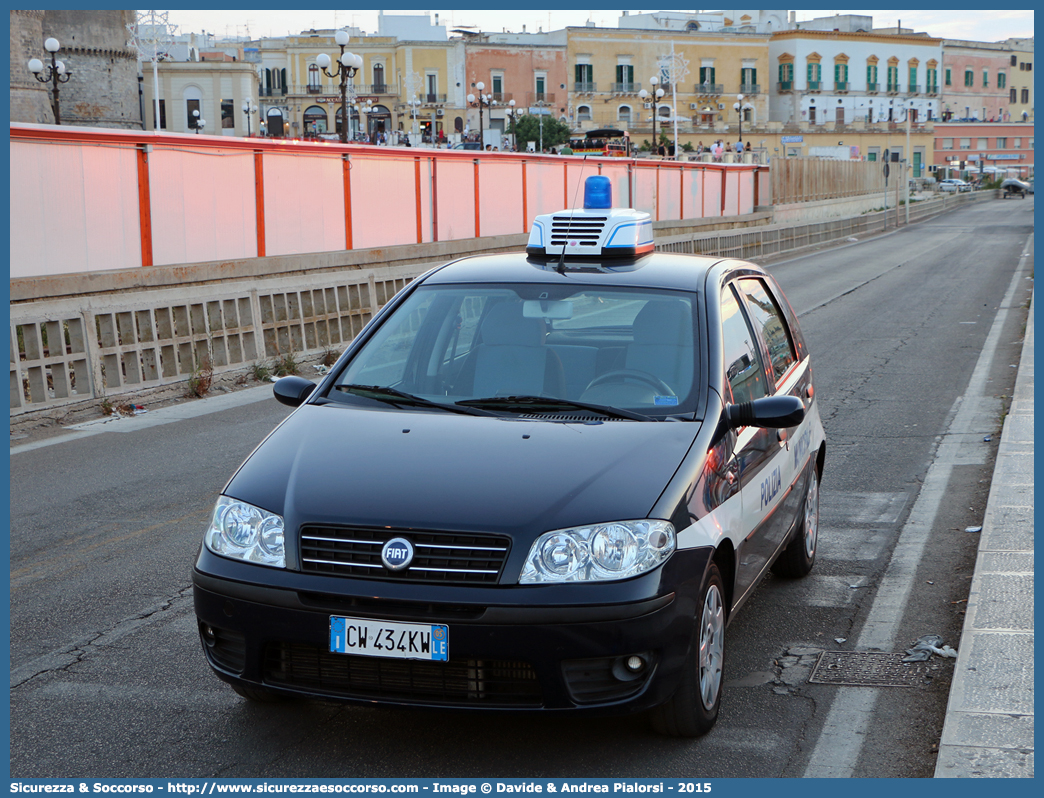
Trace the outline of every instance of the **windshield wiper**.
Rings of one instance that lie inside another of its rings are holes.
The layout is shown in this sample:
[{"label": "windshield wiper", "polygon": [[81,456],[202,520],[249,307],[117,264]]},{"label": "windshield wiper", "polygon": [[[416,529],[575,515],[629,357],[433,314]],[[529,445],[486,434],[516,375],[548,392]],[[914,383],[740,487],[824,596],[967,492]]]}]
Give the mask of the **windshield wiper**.
[{"label": "windshield wiper", "polygon": [[434,401],[386,386],[350,384],[342,384],[334,386],[337,390],[399,406],[413,406],[439,409],[445,411],[471,415],[492,416],[493,414],[478,408],[462,407],[455,404],[445,404]]},{"label": "windshield wiper", "polygon": [[560,398],[526,395],[495,397],[459,401],[455,404],[471,407],[487,407],[507,410],[514,409],[548,411],[567,408],[587,410],[603,416],[640,421],[656,421],[652,417],[624,409]]}]

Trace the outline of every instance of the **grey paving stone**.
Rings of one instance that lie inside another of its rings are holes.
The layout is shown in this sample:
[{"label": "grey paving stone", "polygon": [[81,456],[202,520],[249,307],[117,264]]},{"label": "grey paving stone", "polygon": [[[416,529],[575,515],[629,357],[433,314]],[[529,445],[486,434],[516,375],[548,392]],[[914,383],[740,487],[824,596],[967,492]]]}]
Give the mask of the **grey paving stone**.
[{"label": "grey paving stone", "polygon": [[966,656],[958,660],[949,702],[949,711],[1033,714],[1033,635],[1028,633],[974,632],[970,635],[966,632],[961,639],[962,650],[971,647]]},{"label": "grey paving stone", "polygon": [[950,746],[940,750],[935,777],[955,778],[1032,778],[1034,774],[1033,750],[1017,750]]},{"label": "grey paving stone", "polygon": [[1034,717],[1030,715],[1020,715],[965,713],[953,713],[943,732],[942,745],[949,745],[1014,749],[1034,749]]},{"label": "grey paving stone", "polygon": [[978,577],[978,589],[969,599],[967,626],[978,630],[1033,631],[1033,574],[1021,574],[980,573]]},{"label": "grey paving stone", "polygon": [[1034,555],[1032,551],[1027,552],[986,551],[980,554],[980,559],[976,567],[976,571],[981,574],[991,573],[1032,574],[1034,565]]}]

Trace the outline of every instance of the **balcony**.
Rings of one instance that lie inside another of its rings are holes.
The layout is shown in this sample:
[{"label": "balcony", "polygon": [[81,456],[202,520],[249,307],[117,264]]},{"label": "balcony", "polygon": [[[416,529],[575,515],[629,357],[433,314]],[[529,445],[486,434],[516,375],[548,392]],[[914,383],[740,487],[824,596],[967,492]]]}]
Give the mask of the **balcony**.
[{"label": "balcony", "polygon": [[874,82],[867,84],[867,93],[878,93],[881,84]]},{"label": "balcony", "polygon": [[920,93],[919,86],[915,84],[911,84],[908,86],[907,93],[909,95],[916,95]]},{"label": "balcony", "polygon": [[794,87],[794,83],[791,79],[787,81],[782,81],[777,84],[778,88],[777,90],[781,92],[788,91],[786,92],[792,91]]},{"label": "balcony", "polygon": [[259,91],[260,96],[265,97],[281,97],[287,95],[287,88],[285,87],[273,88],[261,88]]},{"label": "balcony", "polygon": [[850,83],[846,81],[835,81],[835,92],[848,92],[850,89]]},{"label": "balcony", "polygon": [[615,93],[636,94],[640,88],[640,84],[633,82],[625,82],[621,83],[611,83],[611,92]]},{"label": "balcony", "polygon": [[740,93],[746,96],[749,95],[756,95],[760,94],[760,84],[740,84]]},{"label": "balcony", "polygon": [[541,103],[549,105],[555,105],[555,94],[546,92],[527,92],[526,99],[527,106],[536,106]]},{"label": "balcony", "polygon": [[574,92],[579,93],[593,93],[597,91],[597,84],[593,82],[578,82],[574,84]]},{"label": "balcony", "polygon": [[696,84],[694,88],[694,93],[698,95],[709,96],[721,96],[724,92],[724,84],[717,84],[703,83],[701,84]]},{"label": "balcony", "polygon": [[938,86],[932,85],[927,85],[924,93],[928,96],[938,96],[939,92]]},{"label": "balcony", "polygon": [[809,80],[807,83],[807,91],[822,91],[822,81],[816,80]]},{"label": "balcony", "polygon": [[886,89],[887,93],[894,94],[901,92],[901,84],[895,83],[888,83]]},{"label": "balcony", "polygon": [[499,104],[507,104],[513,99],[513,95],[511,93],[499,92],[494,92],[492,96],[493,100]]}]

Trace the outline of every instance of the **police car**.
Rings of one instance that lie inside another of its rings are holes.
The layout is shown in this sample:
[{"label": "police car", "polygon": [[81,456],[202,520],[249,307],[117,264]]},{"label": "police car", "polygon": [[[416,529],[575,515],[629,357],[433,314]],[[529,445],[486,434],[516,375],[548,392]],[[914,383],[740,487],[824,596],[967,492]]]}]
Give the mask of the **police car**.
[{"label": "police car", "polygon": [[584,207],[536,218],[525,253],[463,258],[434,269],[408,285],[378,313],[319,384],[288,376],[273,386],[277,400],[296,408],[240,466],[216,502],[193,573],[195,607],[203,649],[212,670],[242,696],[259,701],[301,697],[414,706],[598,713],[649,712],[655,729],[673,736],[699,736],[714,726],[722,698],[726,626],[769,569],[786,578],[807,575],[815,561],[825,440],[815,395],[810,357],[793,311],[772,276],[748,262],[654,252],[649,214],[612,207],[609,179],[597,175],[586,182]]}]

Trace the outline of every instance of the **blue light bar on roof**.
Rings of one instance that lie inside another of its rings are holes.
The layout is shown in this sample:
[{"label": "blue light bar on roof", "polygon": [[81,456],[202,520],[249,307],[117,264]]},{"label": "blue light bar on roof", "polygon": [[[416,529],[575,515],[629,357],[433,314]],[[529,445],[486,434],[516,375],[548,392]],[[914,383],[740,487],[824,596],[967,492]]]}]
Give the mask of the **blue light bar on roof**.
[{"label": "blue light bar on roof", "polygon": [[590,177],[585,181],[584,196],[584,210],[612,209],[612,190],[610,178],[603,176],[596,175]]}]

